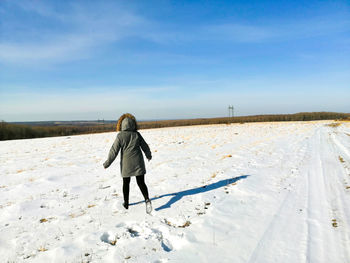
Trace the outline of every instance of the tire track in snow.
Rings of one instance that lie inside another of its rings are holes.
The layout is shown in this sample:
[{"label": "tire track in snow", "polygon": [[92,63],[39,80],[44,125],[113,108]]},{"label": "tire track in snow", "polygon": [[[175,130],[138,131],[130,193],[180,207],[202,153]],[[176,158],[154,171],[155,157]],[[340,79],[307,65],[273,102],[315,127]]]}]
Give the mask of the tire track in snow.
[{"label": "tire track in snow", "polygon": [[[324,179],[322,171],[322,164],[317,147],[319,143],[321,143],[319,131],[318,129],[314,135],[310,144],[310,151],[311,156],[309,161],[306,165],[306,175],[308,183],[307,202],[307,237],[306,262],[321,262],[325,260],[324,249],[325,247],[323,241],[325,237],[323,229],[327,224],[327,220],[329,208],[329,204],[326,195]],[[330,262],[329,259],[325,262]]]},{"label": "tire track in snow", "polygon": [[[332,156],[334,160],[337,164],[336,169],[337,170],[333,169],[334,173],[334,179],[329,181],[330,190],[333,190],[333,198],[331,202],[332,208],[335,212],[336,220],[338,220],[337,225],[336,233],[339,241],[344,248],[344,258],[350,261],[350,228],[349,224],[350,220],[350,200],[347,191],[345,187],[348,181],[348,168],[347,166],[350,162],[350,155],[347,149],[338,137],[343,136],[342,139],[346,139],[342,133],[334,132],[329,135],[328,139],[329,143],[329,152]],[[341,161],[340,156],[343,156],[344,160]]]},{"label": "tire track in snow", "polygon": [[338,150],[338,151],[342,152],[342,156],[347,156],[345,157],[349,162],[350,160],[350,150],[346,149],[348,148],[344,146],[337,137],[337,134],[339,137],[339,133],[332,133],[331,135],[331,139],[332,139],[334,144],[337,146]]},{"label": "tire track in snow", "polygon": [[[339,180],[339,176],[342,172],[340,168],[339,162],[332,146],[332,142],[327,138],[328,134],[328,130],[321,126],[316,132],[311,141],[311,158],[307,169],[308,185],[309,192],[308,197],[308,207],[307,232],[308,236],[307,241],[307,249],[306,256],[307,262],[346,262],[349,258],[349,250],[348,229],[345,218],[344,211],[345,204],[344,199],[341,193],[344,193],[341,182]],[[345,224],[341,227],[336,228],[332,226],[332,220],[334,217]],[[333,258],[335,254],[338,258]]]},{"label": "tire track in snow", "polygon": [[[342,181],[345,176],[344,170],[338,159],[339,152],[335,148],[335,144],[328,136],[329,130],[323,126],[315,130],[314,134],[305,146],[308,152],[301,158],[303,163],[296,166],[301,168],[294,188],[285,195],[253,252],[248,262],[346,262],[350,259],[349,223],[349,201],[345,195],[344,187]],[[332,225],[332,219],[336,219],[339,225],[336,229]]]},{"label": "tire track in snow", "polygon": [[[293,178],[293,182],[295,185],[291,191],[287,192],[276,211],[252,253],[248,262],[301,262],[305,261],[305,253],[301,253],[306,242],[305,231],[306,231],[305,218],[305,210],[307,198],[307,177],[301,176],[298,169],[297,176]],[[306,144],[307,139],[303,138],[302,140],[295,140],[293,152],[298,152],[299,154],[293,164],[294,167],[300,167],[300,163],[305,159],[307,146]],[[284,164],[289,158],[289,156],[284,156],[284,158],[279,161]],[[283,242],[283,240],[287,240],[289,242]],[[299,243],[301,239],[303,242]]]}]

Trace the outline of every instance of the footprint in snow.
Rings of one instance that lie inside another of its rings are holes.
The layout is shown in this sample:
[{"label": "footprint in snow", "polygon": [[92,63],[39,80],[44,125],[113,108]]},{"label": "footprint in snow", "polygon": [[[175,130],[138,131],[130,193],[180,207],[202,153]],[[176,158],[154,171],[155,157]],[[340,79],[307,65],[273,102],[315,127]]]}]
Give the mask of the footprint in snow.
[{"label": "footprint in snow", "polygon": [[114,246],[115,244],[116,246],[117,240],[117,236],[107,232],[105,232],[101,235],[100,240],[103,242]]},{"label": "footprint in snow", "polygon": [[164,251],[169,252],[173,250],[173,247],[171,243],[168,239],[164,238],[163,233],[160,231],[156,229],[152,229],[152,231],[156,236],[156,237],[159,241]]}]

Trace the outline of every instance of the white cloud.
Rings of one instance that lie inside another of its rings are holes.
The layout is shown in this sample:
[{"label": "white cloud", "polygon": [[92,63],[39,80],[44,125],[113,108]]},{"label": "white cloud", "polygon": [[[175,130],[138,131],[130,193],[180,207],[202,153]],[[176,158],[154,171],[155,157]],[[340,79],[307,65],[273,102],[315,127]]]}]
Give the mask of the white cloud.
[{"label": "white cloud", "polygon": [[[16,19],[4,19],[2,27],[17,30],[2,33],[4,37],[0,40],[0,62],[24,65],[42,65],[53,64],[94,57],[97,51],[103,50],[105,46],[129,37],[135,37],[153,42],[159,45],[173,45],[174,43],[202,45],[207,41],[242,43],[251,43],[283,41],[323,35],[330,35],[348,30],[350,26],[350,21],[347,16],[337,17],[322,17],[282,23],[259,24],[255,23],[245,24],[240,22],[234,23],[227,22],[222,24],[180,25],[180,29],[159,21],[151,21],[116,2],[71,2],[63,5],[64,12],[46,2],[32,1],[8,1],[9,8],[16,7],[45,23],[33,24],[31,19],[21,17],[23,21]],[[149,61],[151,56],[156,61],[164,61],[165,63],[204,60],[194,56],[175,54],[171,52],[166,53],[152,54],[148,51],[136,50],[127,54],[119,50],[122,61],[127,60],[131,62],[138,61],[135,57]],[[46,28],[45,22],[53,24]]]},{"label": "white cloud", "polygon": [[85,36],[65,36],[62,40],[56,41],[51,40],[50,42],[42,44],[34,43],[36,44],[13,44],[5,43],[7,44],[0,43],[0,59],[9,62],[25,64],[30,64],[34,62],[41,61],[64,61],[68,59],[70,60],[75,58],[79,58],[84,56],[84,52],[81,52],[82,50],[90,47],[94,44],[93,40],[89,37]]},{"label": "white cloud", "polygon": [[230,23],[207,26],[203,28],[203,34],[208,38],[238,42],[254,43],[259,42],[283,41],[321,36],[325,36],[349,31],[350,25],[350,18],[325,17],[313,18],[295,21],[289,21],[272,24],[250,24]]},{"label": "white cloud", "polygon": [[147,21],[141,17],[123,9],[116,5],[109,6],[101,4],[87,8],[71,3],[69,12],[62,14],[54,10],[51,6],[43,4],[42,2],[24,2],[22,1],[16,4],[25,11],[31,13],[33,17],[46,21],[55,25],[52,28],[46,29],[45,24],[37,26],[30,21],[25,20],[20,22],[16,21],[4,21],[4,28],[16,28],[16,31],[4,32],[4,36],[9,36],[10,40],[3,37],[0,41],[0,61],[8,63],[30,65],[34,63],[54,63],[75,60],[92,56],[96,48],[100,48],[105,45],[137,33],[141,26],[147,25]]}]

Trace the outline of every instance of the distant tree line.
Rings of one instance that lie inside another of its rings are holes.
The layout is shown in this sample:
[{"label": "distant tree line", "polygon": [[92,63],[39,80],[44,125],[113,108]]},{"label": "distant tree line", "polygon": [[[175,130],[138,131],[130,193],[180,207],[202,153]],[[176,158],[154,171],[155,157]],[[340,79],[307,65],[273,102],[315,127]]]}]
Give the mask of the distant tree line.
[{"label": "distant tree line", "polygon": [[244,116],[233,117],[211,118],[188,119],[178,120],[165,120],[161,121],[141,122],[138,125],[140,129],[157,128],[169,127],[182,126],[199,125],[218,124],[241,123],[252,122],[265,122],[288,121],[301,121],[324,120],[350,120],[350,114],[348,113],[319,112],[304,112],[300,113],[292,114],[262,115]]},{"label": "distant tree line", "polygon": [[0,140],[24,139],[33,138],[51,137],[58,136],[63,136],[83,134],[96,133],[105,132],[109,132],[113,130],[115,126],[114,124],[85,126],[86,125],[78,126],[34,126],[19,124],[13,124],[2,121],[0,124]]},{"label": "distant tree line", "polygon": [[[167,120],[138,122],[138,127],[141,129],[160,128],[167,127],[184,126],[197,125],[220,124],[255,122],[295,121],[329,120],[350,120],[350,114],[346,113],[320,112],[305,112],[305,113],[271,115],[259,115],[235,117],[209,118],[175,120]],[[24,139],[31,138],[51,137],[56,136],[65,136],[83,134],[107,132],[115,131],[116,127],[116,124],[109,123],[105,124],[98,123],[93,125],[87,125],[51,126],[38,126],[19,124],[13,124],[2,121],[0,124],[0,140]]]}]

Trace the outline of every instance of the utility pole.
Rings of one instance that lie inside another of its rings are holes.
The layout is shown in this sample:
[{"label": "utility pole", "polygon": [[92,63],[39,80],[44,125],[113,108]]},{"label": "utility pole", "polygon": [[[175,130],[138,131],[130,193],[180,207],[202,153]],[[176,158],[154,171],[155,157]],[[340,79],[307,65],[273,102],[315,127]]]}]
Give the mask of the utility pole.
[{"label": "utility pole", "polygon": [[233,105],[229,105],[228,110],[228,116],[230,117],[234,117],[234,109]]}]

